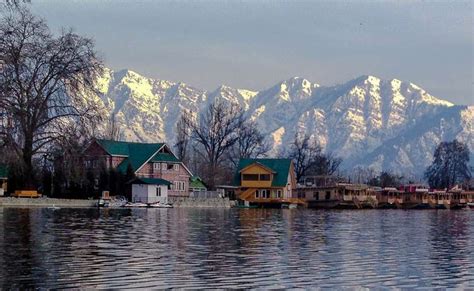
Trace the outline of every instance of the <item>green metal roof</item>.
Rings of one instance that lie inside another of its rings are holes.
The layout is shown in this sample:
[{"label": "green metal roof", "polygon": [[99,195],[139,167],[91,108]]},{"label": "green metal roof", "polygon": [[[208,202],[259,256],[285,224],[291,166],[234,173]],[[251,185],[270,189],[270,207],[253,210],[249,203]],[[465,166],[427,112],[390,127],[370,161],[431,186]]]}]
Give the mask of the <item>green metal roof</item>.
[{"label": "green metal roof", "polygon": [[0,165],[0,178],[8,178],[8,167],[5,165]]},{"label": "green metal roof", "polygon": [[153,162],[179,162],[179,161],[173,154],[169,153],[165,153],[159,152],[161,153],[157,153],[151,160]]},{"label": "green metal roof", "polygon": [[144,143],[128,142],[97,139],[98,144],[103,147],[105,151],[111,155],[122,156],[127,157],[118,165],[117,170],[125,173],[129,164],[131,165],[133,170],[136,171],[160,149],[165,143]]},{"label": "green metal roof", "polygon": [[200,178],[201,177],[194,176],[190,178],[190,183],[189,188],[195,188],[207,189],[207,188],[203,182]]},{"label": "green metal roof", "polygon": [[166,185],[168,186],[172,184],[172,183],[164,179],[156,178],[138,178],[131,183],[133,184],[142,184],[161,185]]},{"label": "green metal roof", "polygon": [[241,176],[240,171],[250,165],[256,163],[260,164],[274,171],[275,172],[272,183],[272,187],[283,187],[287,185],[288,177],[290,169],[291,163],[291,159],[240,159],[238,167],[236,173],[234,177],[234,185],[240,185],[241,181]]}]

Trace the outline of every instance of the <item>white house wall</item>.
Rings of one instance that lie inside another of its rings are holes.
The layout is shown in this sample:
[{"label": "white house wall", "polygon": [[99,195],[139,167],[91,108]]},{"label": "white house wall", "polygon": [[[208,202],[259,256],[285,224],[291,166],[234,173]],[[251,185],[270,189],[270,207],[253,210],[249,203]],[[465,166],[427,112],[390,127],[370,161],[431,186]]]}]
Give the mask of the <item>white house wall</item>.
[{"label": "white house wall", "polygon": [[[132,184],[132,202],[154,203],[159,202],[163,203],[167,203],[168,194],[168,190],[167,186],[163,185],[138,184]],[[157,198],[156,193],[157,187],[161,187],[161,196]]]}]

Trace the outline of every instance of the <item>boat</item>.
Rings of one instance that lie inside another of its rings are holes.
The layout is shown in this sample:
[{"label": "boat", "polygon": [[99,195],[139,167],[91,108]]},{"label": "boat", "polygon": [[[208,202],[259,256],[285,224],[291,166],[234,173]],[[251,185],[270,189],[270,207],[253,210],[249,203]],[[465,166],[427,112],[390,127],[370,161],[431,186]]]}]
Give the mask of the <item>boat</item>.
[{"label": "boat", "polygon": [[469,208],[474,208],[474,202],[468,202],[467,205]]},{"label": "boat", "polygon": [[122,196],[118,196],[116,197],[112,197],[109,201],[109,207],[115,208],[120,207],[121,207],[125,206],[128,202],[126,198]]},{"label": "boat", "polygon": [[103,199],[99,199],[97,205],[99,207],[109,207],[109,203],[110,204],[108,200]]},{"label": "boat", "polygon": [[153,208],[172,208],[174,207],[170,204],[163,204],[159,202],[155,203],[152,203],[148,204],[148,207]]},{"label": "boat", "polygon": [[58,210],[61,208],[59,207],[58,207],[53,204],[52,206],[48,207],[48,209],[53,210]]},{"label": "boat", "polygon": [[248,205],[238,204],[234,206],[234,208],[238,208],[245,209],[249,208],[253,209],[254,208],[259,208],[258,205]]},{"label": "boat", "polygon": [[123,207],[134,208],[144,207],[148,207],[148,204],[143,203],[139,202],[127,202],[127,203],[123,205]]}]

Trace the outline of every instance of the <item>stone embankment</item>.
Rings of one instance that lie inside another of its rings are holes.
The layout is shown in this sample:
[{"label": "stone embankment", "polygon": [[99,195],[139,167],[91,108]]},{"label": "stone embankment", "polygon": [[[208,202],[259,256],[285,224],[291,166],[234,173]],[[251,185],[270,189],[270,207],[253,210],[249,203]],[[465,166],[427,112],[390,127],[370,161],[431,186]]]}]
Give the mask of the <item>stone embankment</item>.
[{"label": "stone embankment", "polygon": [[231,201],[227,198],[204,198],[182,197],[168,197],[168,202],[172,204],[174,208],[175,207],[182,207],[205,208],[230,208],[234,206],[235,201]]},{"label": "stone embankment", "polygon": [[[0,207],[54,207],[52,206],[68,208],[81,207],[97,207],[97,200],[73,199],[67,199],[49,198],[45,197],[41,198],[24,198],[4,197],[0,197]],[[205,198],[169,197],[168,202],[174,205],[172,207],[205,208],[230,208],[234,206],[235,201],[231,201],[227,198]]]},{"label": "stone embankment", "polygon": [[0,197],[0,206],[9,207],[53,207],[51,206],[60,207],[97,207],[97,200],[72,199],[68,199],[48,198],[47,197],[41,198],[24,198],[4,197]]}]

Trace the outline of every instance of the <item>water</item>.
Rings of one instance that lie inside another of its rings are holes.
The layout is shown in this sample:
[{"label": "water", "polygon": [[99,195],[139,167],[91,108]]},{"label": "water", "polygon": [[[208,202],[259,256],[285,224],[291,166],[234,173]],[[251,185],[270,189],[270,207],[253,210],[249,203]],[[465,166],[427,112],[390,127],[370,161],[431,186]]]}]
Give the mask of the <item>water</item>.
[{"label": "water", "polygon": [[254,288],[317,287],[327,288],[342,287],[375,287],[388,288],[443,287],[474,288],[474,256],[473,252],[474,211],[428,210],[424,211],[382,210],[338,211],[255,209],[61,209],[32,208],[28,209],[0,208],[0,288],[119,288],[150,288],[169,287],[173,288],[226,287]]}]

